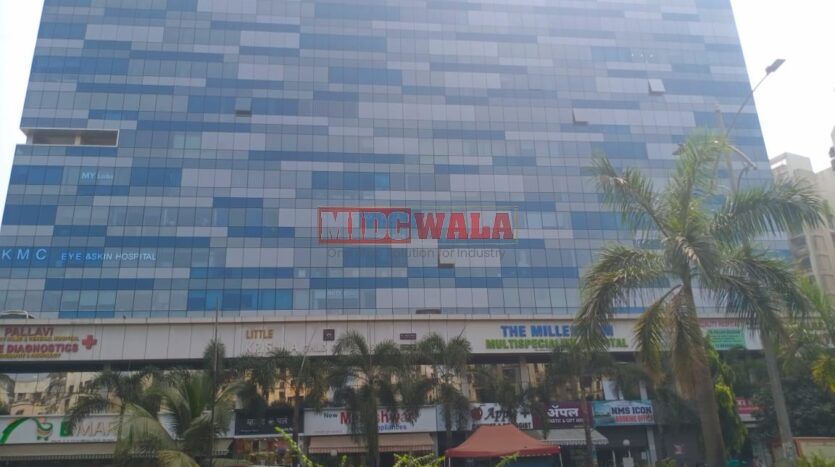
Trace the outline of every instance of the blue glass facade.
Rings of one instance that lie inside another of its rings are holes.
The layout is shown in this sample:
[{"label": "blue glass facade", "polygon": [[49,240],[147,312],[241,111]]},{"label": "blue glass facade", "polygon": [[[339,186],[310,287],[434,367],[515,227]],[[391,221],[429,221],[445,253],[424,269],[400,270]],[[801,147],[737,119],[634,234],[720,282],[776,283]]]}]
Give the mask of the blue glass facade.
[{"label": "blue glass facade", "polygon": [[[619,165],[639,167],[661,182],[674,161],[673,150],[693,128],[715,126],[714,108],[732,115],[750,88],[728,0],[642,0],[637,2],[430,0],[301,0],[46,0],[21,124],[30,141],[17,147],[0,237],[0,308],[25,309],[43,318],[85,318],[202,316],[220,309],[224,315],[284,315],[409,314],[433,308],[445,313],[573,315],[579,303],[579,276],[603,243],[634,239],[603,206],[586,169],[594,153],[605,153]],[[317,210],[324,206],[387,207],[450,211],[513,212],[513,241],[416,240],[407,246],[321,243]],[[769,177],[763,142],[754,108],[747,108],[736,122],[735,143],[761,166],[749,176],[755,183]]]}]

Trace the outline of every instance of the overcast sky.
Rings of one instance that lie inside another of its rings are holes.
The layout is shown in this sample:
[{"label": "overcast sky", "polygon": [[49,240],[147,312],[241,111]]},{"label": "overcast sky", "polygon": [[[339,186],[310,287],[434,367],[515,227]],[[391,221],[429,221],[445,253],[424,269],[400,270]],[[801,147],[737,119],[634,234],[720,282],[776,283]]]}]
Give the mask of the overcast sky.
[{"label": "overcast sky", "polygon": [[[820,170],[829,166],[828,149],[832,144],[830,134],[835,124],[835,27],[835,0],[732,0],[743,48],[752,82],[758,81],[764,73],[764,68],[776,58],[783,58],[787,60],[781,69],[769,78],[757,92],[755,97],[769,155],[774,157],[784,152],[792,152],[810,157],[816,169]],[[0,0],[0,110],[0,201],[4,201],[14,145],[25,140],[18,128],[37,30],[42,0]]]}]

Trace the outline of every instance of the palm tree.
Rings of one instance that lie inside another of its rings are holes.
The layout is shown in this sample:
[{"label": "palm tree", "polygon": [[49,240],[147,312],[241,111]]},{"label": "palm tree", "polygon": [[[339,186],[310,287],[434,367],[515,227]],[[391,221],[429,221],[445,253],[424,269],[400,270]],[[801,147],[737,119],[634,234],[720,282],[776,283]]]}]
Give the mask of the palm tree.
[{"label": "palm tree", "polygon": [[278,383],[283,382],[293,390],[293,440],[298,443],[298,435],[300,431],[301,411],[303,405],[319,410],[324,405],[329,388],[328,381],[329,366],[326,360],[318,358],[309,358],[304,354],[295,353],[282,348],[275,348],[265,357],[256,356],[245,358],[242,362],[242,367],[246,369],[250,384],[257,388],[264,400],[269,403],[270,395]]},{"label": "palm tree", "polygon": [[206,371],[179,370],[169,377],[168,382],[157,389],[162,402],[162,413],[171,429],[170,433],[157,415],[136,404],[127,404],[121,428],[125,435],[116,446],[118,450],[154,457],[164,467],[199,466],[199,461],[211,458],[214,466],[231,465],[231,459],[213,459],[213,444],[206,441],[226,432],[233,418],[236,395],[241,389],[241,383],[230,383],[216,391],[211,373]]},{"label": "palm tree", "polygon": [[651,294],[654,299],[640,316],[635,328],[635,342],[640,360],[651,371],[656,373],[663,353],[669,357],[679,389],[697,404],[707,462],[711,466],[723,465],[724,450],[717,404],[698,318],[694,291],[701,287],[716,307],[762,332],[766,331],[763,341],[767,354],[771,336],[779,326],[782,309],[802,307],[803,301],[793,276],[785,265],[751,248],[749,243],[766,234],[773,234],[806,224],[815,225],[821,222],[825,205],[807,186],[791,181],[737,191],[719,196],[716,169],[719,159],[729,146],[723,137],[705,134],[691,137],[682,145],[675,169],[664,190],[656,191],[651,180],[639,171],[628,168],[619,173],[608,159],[600,158],[595,161],[593,172],[606,202],[621,212],[624,222],[642,239],[635,245],[607,246],[584,276],[581,307],[576,318],[576,334],[584,346],[603,351],[607,346],[605,327],[620,306],[632,306],[641,291],[641,298]]},{"label": "palm tree", "polygon": [[788,324],[789,339],[784,341],[783,354],[786,364],[798,366],[797,363],[811,362],[812,380],[835,395],[835,353],[831,350],[835,342],[835,306],[831,300],[814,280],[808,277],[802,277],[800,281],[803,292],[810,302],[812,311],[806,320],[804,316],[791,318]]},{"label": "palm tree", "polygon": [[[160,376],[160,372],[152,367],[147,367],[138,371],[132,372],[123,372],[107,369],[97,374],[87,385],[84,393],[80,394],[67,412],[66,421],[68,429],[72,431],[78,423],[92,414],[99,413],[105,413],[114,409],[118,414],[118,420],[116,437],[117,447],[122,438],[122,425],[128,408],[132,406],[155,414],[159,410],[160,402],[160,396],[150,388]],[[117,449],[115,457],[118,464],[126,461],[128,453]]]},{"label": "palm tree", "polygon": [[504,413],[509,422],[514,425],[518,424],[517,416],[521,413],[526,415],[537,407],[529,403],[531,396],[528,390],[522,388],[519,376],[509,379],[500,366],[481,364],[475,366],[472,373],[478,401],[497,404]]},{"label": "palm tree", "polygon": [[167,421],[164,425],[156,410],[150,410],[137,403],[127,403],[118,429],[126,435],[117,441],[117,452],[137,454],[156,458],[160,465],[167,467],[186,467],[199,466],[199,461],[208,459],[212,466],[239,465],[227,459],[215,459],[213,454],[215,438],[227,431],[234,413],[236,398],[246,392],[247,384],[236,377],[236,372],[226,366],[225,351],[222,343],[212,340],[204,352],[205,370],[174,370],[146,392],[157,398],[161,405],[160,415]]},{"label": "palm tree", "polygon": [[404,355],[393,341],[385,341],[370,347],[362,335],[354,331],[349,331],[338,339],[334,347],[334,362],[331,372],[331,385],[334,390],[334,401],[343,404],[350,417],[350,432],[365,444],[369,465],[379,466],[379,445],[378,416],[382,406],[387,410],[396,410],[400,407],[406,407],[403,413],[407,422],[414,422],[418,414],[417,409],[425,402],[429,387],[426,381],[421,382],[408,355]]},{"label": "palm tree", "polygon": [[469,411],[469,398],[462,393],[459,382],[466,377],[467,366],[471,353],[471,344],[465,337],[458,336],[446,341],[439,335],[435,333],[430,333],[422,338],[417,345],[417,351],[423,361],[429,363],[432,368],[435,382],[434,389],[434,397],[441,407],[447,443],[451,443],[453,427],[457,425],[458,429],[466,424]]},{"label": "palm tree", "polygon": [[[585,463],[587,467],[597,464],[591,435],[592,417],[589,400],[592,396],[591,390],[595,381],[603,377],[608,377],[619,383],[618,388],[629,388],[633,385],[634,373],[623,364],[618,364],[608,352],[589,350],[581,346],[575,341],[568,341],[553,349],[546,364],[542,381],[535,386],[535,391],[540,409],[546,411],[555,400],[580,400],[586,446]],[[549,427],[549,417],[542,417],[546,433]]]}]

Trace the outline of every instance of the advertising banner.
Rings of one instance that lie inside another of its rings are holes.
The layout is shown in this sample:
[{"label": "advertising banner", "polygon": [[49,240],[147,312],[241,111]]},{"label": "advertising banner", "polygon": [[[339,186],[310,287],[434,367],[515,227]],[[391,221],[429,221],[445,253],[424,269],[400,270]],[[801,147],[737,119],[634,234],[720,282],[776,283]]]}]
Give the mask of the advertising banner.
[{"label": "advertising banner", "polygon": [[268,408],[262,413],[249,413],[242,411],[236,411],[235,416],[235,425],[234,432],[236,436],[249,436],[254,435],[275,436],[279,436],[276,426],[287,433],[293,433],[293,410],[290,408]]},{"label": "advertising banner", "polygon": [[650,401],[620,401],[593,401],[592,406],[595,426],[612,426],[635,425],[651,425],[655,423],[653,407]]},{"label": "advertising banner", "polygon": [[[569,402],[562,402],[554,403],[547,409],[546,414],[550,428],[563,428],[574,427],[583,425],[581,406],[582,402],[578,401],[573,401]],[[534,429],[541,429],[545,427],[545,423],[536,416],[534,416]]]},{"label": "advertising banner", "polygon": [[[400,433],[433,432],[437,431],[437,420],[435,406],[422,407],[413,422],[408,421],[406,416],[402,410],[392,410],[385,408],[378,410],[378,427],[379,433]],[[319,412],[312,410],[304,410],[304,436],[332,435],[350,435],[351,414],[343,409],[325,409]]]},{"label": "advertising banner", "polygon": [[[502,409],[500,405],[496,403],[482,403],[480,404],[472,404],[470,414],[473,426],[509,424],[513,422],[509,417],[508,411]],[[521,429],[532,429],[534,425],[531,413],[520,408],[517,410],[516,421],[516,425]],[[439,420],[440,426],[443,426],[444,420]]]},{"label": "advertising banner", "polygon": [[115,442],[118,420],[115,415],[92,415],[79,422],[74,429],[70,430],[63,416],[0,416],[0,445],[17,444],[66,443]]}]

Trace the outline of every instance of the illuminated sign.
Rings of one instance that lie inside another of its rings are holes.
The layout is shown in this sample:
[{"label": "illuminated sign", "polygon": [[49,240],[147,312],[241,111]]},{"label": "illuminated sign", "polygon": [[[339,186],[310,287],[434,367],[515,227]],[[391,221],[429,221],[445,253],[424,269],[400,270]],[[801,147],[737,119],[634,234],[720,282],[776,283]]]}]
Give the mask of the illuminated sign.
[{"label": "illuminated sign", "polygon": [[395,244],[410,243],[414,237],[423,240],[427,239],[466,240],[513,240],[514,235],[511,223],[511,213],[507,211],[478,211],[420,212],[407,208],[349,207],[319,207],[318,212],[318,237],[320,243],[337,244]]}]

